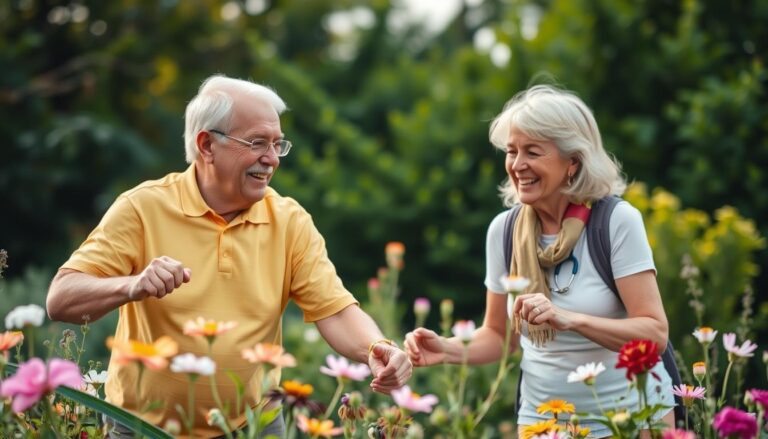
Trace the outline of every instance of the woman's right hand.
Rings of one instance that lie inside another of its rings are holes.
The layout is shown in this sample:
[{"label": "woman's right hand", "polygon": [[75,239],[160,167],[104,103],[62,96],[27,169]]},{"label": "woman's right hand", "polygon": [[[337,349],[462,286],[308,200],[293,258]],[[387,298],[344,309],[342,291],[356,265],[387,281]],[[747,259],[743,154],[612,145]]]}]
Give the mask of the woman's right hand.
[{"label": "woman's right hand", "polygon": [[441,336],[432,331],[425,328],[418,328],[406,334],[405,341],[405,349],[413,365],[417,367],[428,366],[443,363],[446,357],[444,345],[445,339]]}]

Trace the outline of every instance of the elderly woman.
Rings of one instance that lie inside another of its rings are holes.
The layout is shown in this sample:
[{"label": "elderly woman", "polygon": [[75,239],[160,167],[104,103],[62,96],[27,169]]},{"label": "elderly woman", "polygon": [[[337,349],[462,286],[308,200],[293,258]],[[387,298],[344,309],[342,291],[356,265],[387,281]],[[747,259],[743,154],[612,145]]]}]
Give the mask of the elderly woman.
[{"label": "elderly woman", "polygon": [[[657,284],[654,262],[640,213],[626,201],[619,201],[610,217],[610,261],[618,295],[602,280],[589,253],[585,228],[592,203],[610,196],[621,195],[626,186],[618,165],[604,150],[597,124],[589,108],[574,94],[551,87],[538,85],[522,92],[509,101],[490,127],[490,141],[505,153],[505,167],[509,177],[501,189],[506,206],[521,203],[511,236],[511,264],[505,263],[505,232],[507,211],[495,217],[488,228],[486,252],[486,309],[483,325],[476,331],[470,344],[468,358],[471,365],[497,361],[501,355],[506,326],[509,322],[507,295],[501,279],[508,274],[529,278],[532,282],[511,304],[513,320],[522,333],[513,338],[511,348],[523,347],[521,397],[517,421],[521,427],[548,419],[552,415],[536,413],[537,406],[552,399],[564,399],[574,404],[577,412],[600,413],[601,409],[637,409],[638,392],[629,392],[625,371],[615,368],[620,347],[632,339],[651,339],[663,351],[667,343],[668,325]],[[406,336],[406,349],[415,366],[425,366],[440,363],[461,363],[463,347],[460,340],[440,336],[424,328],[418,328]],[[649,404],[674,405],[670,377],[660,361],[652,371],[661,379],[648,378]],[[567,382],[568,373],[589,362],[602,362],[607,368],[595,382],[599,403],[585,384]],[[588,423],[592,437],[610,437],[610,430],[599,423]],[[669,408],[656,413],[672,426],[674,415]]]}]

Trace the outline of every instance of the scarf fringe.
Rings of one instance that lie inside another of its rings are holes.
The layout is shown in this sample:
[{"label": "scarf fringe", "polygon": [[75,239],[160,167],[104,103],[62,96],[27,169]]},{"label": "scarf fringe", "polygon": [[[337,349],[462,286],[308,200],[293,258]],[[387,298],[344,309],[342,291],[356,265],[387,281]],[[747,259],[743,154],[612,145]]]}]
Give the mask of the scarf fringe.
[{"label": "scarf fringe", "polygon": [[[539,324],[539,325],[528,323],[528,337],[535,347],[543,347],[546,343],[555,339],[557,331],[548,324]],[[520,315],[516,314],[513,319],[513,329],[515,334],[520,334],[522,329],[522,319]]]}]

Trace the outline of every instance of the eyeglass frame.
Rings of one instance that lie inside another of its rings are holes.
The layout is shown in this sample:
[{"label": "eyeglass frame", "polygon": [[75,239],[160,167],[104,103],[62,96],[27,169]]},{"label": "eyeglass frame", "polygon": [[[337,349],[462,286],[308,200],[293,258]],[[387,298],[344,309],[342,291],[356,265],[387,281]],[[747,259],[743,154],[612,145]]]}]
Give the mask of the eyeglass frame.
[{"label": "eyeglass frame", "polygon": [[[217,129],[210,129],[209,131],[240,143],[249,147],[252,151],[257,152],[261,151],[262,155],[267,153],[270,146],[273,147],[278,157],[286,157],[292,148],[292,142],[285,139],[280,139],[274,142],[268,143],[267,139],[256,139],[252,141],[248,141],[240,138],[229,135]],[[266,147],[257,147],[255,142],[262,142]],[[278,151],[277,143],[280,145],[280,150]]]}]

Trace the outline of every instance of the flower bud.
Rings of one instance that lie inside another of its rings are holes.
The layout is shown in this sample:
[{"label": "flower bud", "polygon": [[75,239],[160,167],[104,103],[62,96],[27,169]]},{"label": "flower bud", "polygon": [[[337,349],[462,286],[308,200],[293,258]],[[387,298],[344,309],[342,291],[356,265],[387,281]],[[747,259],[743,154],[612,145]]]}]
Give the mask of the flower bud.
[{"label": "flower bud", "polygon": [[706,363],[702,362],[695,362],[692,367],[692,371],[695,378],[699,381],[701,381],[705,376],[707,372],[707,370]]},{"label": "flower bud", "polygon": [[388,242],[385,248],[386,259],[388,267],[399,270],[403,269],[403,256],[405,251],[405,247],[403,243],[399,242]]},{"label": "flower bud", "polygon": [[443,299],[440,304],[440,308],[441,316],[443,320],[450,320],[452,317],[454,309],[454,304],[452,300],[448,299]]},{"label": "flower bud", "polygon": [[414,304],[414,314],[422,318],[426,318],[426,317],[429,312],[431,307],[430,302],[427,298],[421,297],[415,299]]},{"label": "flower bud", "polygon": [[165,430],[165,431],[173,436],[179,435],[181,432],[181,425],[179,421],[175,419],[170,419],[165,422],[163,429]]},{"label": "flower bud", "polygon": [[630,419],[630,415],[627,411],[623,411],[615,414],[611,417],[611,422],[617,426],[622,427],[626,425]]}]

